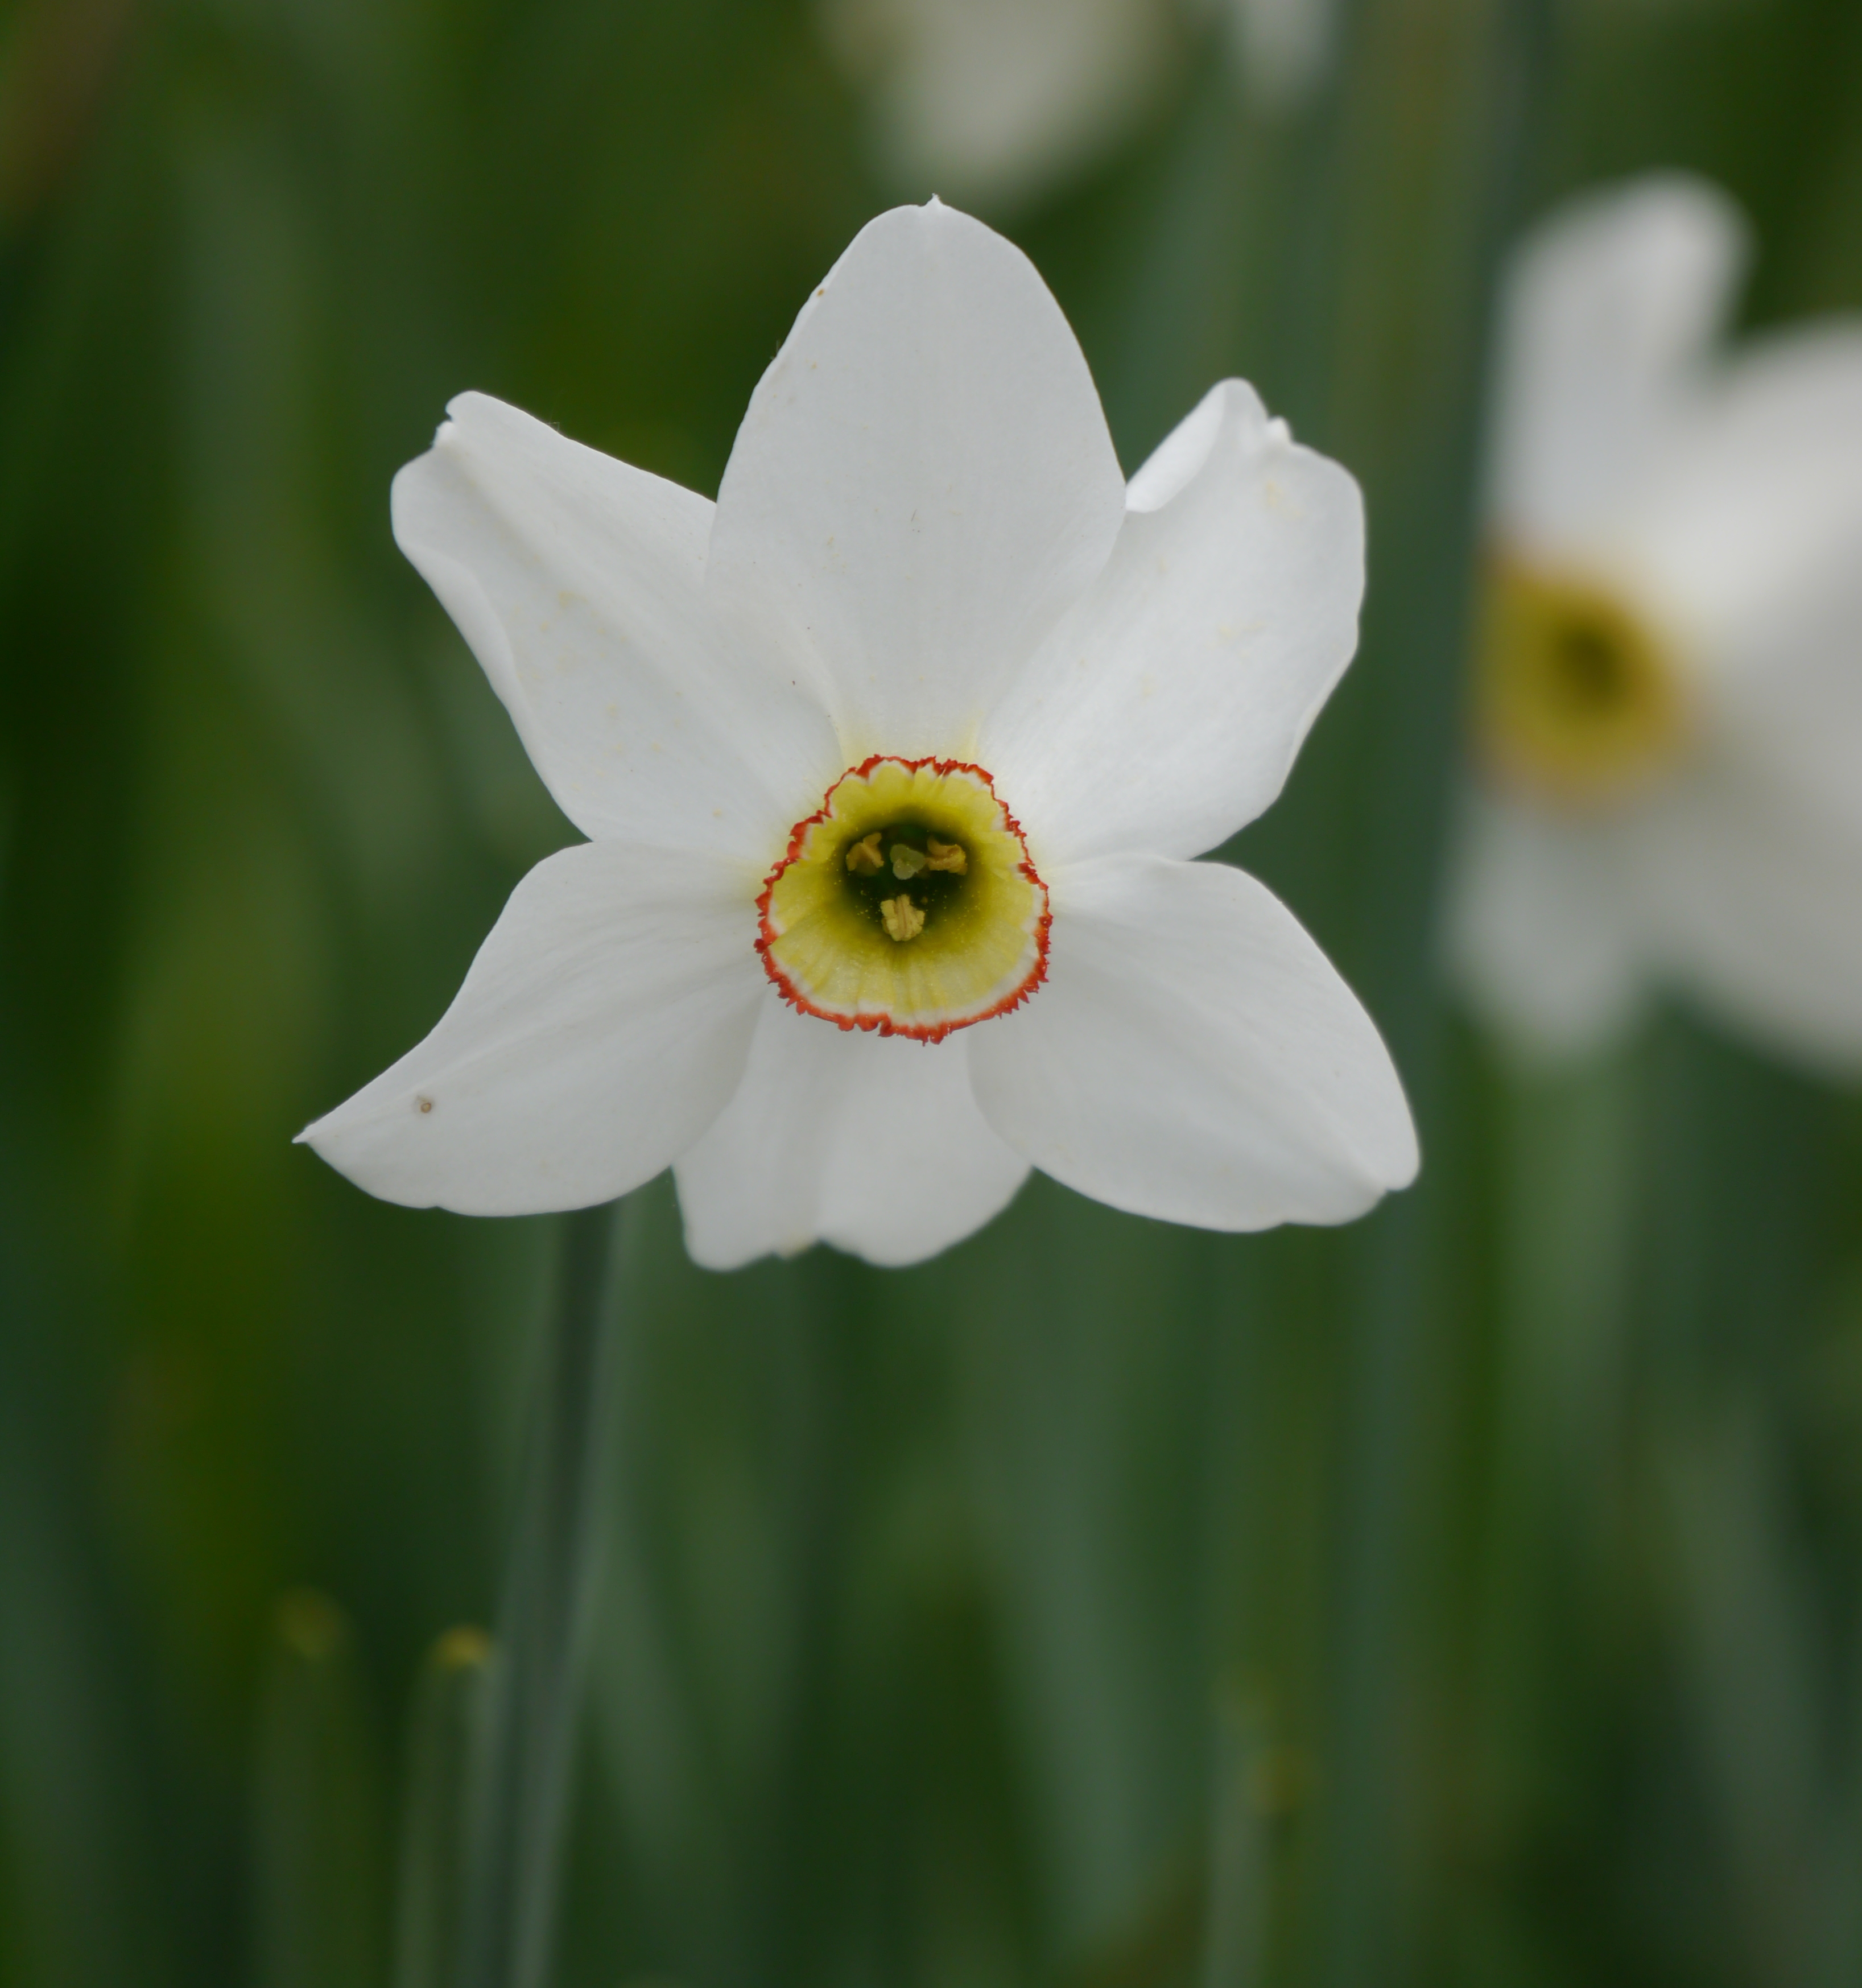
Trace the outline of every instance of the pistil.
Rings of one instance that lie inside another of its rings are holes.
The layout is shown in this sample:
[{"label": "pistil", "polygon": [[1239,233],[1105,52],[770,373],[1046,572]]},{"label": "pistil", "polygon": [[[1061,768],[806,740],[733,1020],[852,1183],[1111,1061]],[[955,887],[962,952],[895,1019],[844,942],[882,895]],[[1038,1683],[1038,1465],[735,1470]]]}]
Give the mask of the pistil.
[{"label": "pistil", "polygon": [[925,914],[904,894],[882,901],[880,907],[884,928],[888,936],[896,942],[905,942],[917,937],[925,928]]}]

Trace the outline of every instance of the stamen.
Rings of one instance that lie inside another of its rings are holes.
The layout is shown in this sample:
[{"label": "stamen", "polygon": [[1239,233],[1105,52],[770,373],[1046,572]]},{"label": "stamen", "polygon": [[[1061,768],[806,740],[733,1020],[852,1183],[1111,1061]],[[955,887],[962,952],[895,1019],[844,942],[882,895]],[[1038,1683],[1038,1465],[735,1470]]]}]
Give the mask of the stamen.
[{"label": "stamen", "polygon": [[929,860],[925,854],[905,844],[895,844],[890,852],[890,865],[894,876],[901,881],[908,881],[927,867]]},{"label": "stamen", "polygon": [[932,871],[942,871],[959,875],[967,874],[968,858],[965,848],[960,844],[942,842],[934,837],[927,836],[928,856],[926,867]]},{"label": "stamen", "polygon": [[908,898],[902,895],[882,901],[880,907],[884,931],[894,942],[904,942],[916,937],[924,928],[925,915]]},{"label": "stamen", "polygon": [[881,831],[874,830],[855,844],[847,851],[846,863],[848,871],[859,874],[874,874],[881,868],[884,860],[880,850]]}]

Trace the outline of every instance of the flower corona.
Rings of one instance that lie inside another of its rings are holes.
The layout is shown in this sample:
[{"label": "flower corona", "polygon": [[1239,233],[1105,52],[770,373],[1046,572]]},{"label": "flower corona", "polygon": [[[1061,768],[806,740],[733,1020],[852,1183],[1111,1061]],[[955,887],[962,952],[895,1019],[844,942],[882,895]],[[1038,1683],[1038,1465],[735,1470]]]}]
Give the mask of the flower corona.
[{"label": "flower corona", "polygon": [[759,901],[759,950],[770,979],[794,1009],[838,1024],[931,1042],[1019,1006],[1038,986],[1046,971],[1049,923],[1047,891],[1029,857],[1022,833],[982,769],[955,762],[873,756],[836,781],[817,812],[797,824]]},{"label": "flower corona", "polygon": [[1689,714],[1685,683],[1663,640],[1606,585],[1548,571],[1502,554],[1489,562],[1478,641],[1475,697],[1479,746],[1485,766],[1499,783],[1573,805],[1604,805],[1627,797],[1662,773],[1685,746]]}]

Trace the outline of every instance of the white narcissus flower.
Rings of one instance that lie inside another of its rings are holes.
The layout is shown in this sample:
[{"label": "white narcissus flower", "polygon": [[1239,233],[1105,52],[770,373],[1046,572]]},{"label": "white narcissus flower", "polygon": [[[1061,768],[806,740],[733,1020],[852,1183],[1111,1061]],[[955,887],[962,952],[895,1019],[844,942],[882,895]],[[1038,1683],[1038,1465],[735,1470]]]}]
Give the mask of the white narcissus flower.
[{"label": "white narcissus flower", "polygon": [[1157,99],[1195,32],[1212,17],[1228,29],[1243,93],[1259,106],[1279,111],[1303,102],[1326,72],[1334,43],[1336,0],[816,0],[824,37],[847,73],[869,90],[877,146],[894,170],[960,197],[1014,201],[1036,194],[1099,158],[1130,134]]},{"label": "white narcissus flower", "polygon": [[1478,769],[1449,906],[1451,962],[1475,1006],[1529,1052],[1580,1054],[1619,1033],[1653,988],[1666,985],[1798,1057],[1844,1067],[1862,1066],[1862,326],[1839,324],[1766,335],[1730,358],[1715,350],[1745,260],[1745,231],[1725,197],[1700,181],[1666,174],[1587,198],[1545,225],[1519,251],[1503,303],[1492,442],[1488,570],[1474,693]]},{"label": "white narcissus flower", "polygon": [[1337,0],[1221,0],[1232,25],[1235,51],[1244,90],[1262,106],[1281,111],[1298,106],[1313,93],[1332,66],[1338,33]]},{"label": "white narcissus flower", "polygon": [[915,1261],[965,1236],[1006,1204],[1030,1166],[1127,1210],[1228,1230],[1352,1219],[1415,1171],[1414,1133],[1397,1079],[1373,1024],[1307,935],[1266,889],[1232,867],[1190,862],[1266,808],[1353,647],[1363,566],[1360,499],[1348,474],[1292,440],[1239,382],[1215,388],[1126,486],[1083,359],[1059,309],[1022,253],[973,220],[936,204],[887,213],[865,228],[808,304],[751,401],[716,503],[586,449],[499,402],[468,394],[394,489],[395,534],[471,644],[558,803],[590,840],[545,860],[520,884],[438,1026],[402,1060],[301,1136],[359,1185],[388,1199],[484,1214],[565,1209],[613,1198],[674,1164],[692,1255],[721,1268],[824,1239],[884,1264]]},{"label": "white narcissus flower", "polygon": [[1179,37],[1176,0],[817,0],[817,14],[827,43],[850,78],[868,91],[875,150],[907,181],[924,181],[958,198],[1014,201],[1038,193],[1089,164],[1127,136],[1159,94],[1172,69]]}]

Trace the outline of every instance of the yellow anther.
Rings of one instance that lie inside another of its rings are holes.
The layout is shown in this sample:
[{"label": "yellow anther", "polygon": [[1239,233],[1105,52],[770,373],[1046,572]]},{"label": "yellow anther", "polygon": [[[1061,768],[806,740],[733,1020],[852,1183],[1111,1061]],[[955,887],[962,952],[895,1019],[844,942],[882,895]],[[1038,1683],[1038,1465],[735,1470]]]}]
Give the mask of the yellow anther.
[{"label": "yellow anther", "polygon": [[901,881],[908,881],[927,867],[928,859],[924,853],[907,844],[901,843],[894,844],[890,852],[890,865],[894,876]]},{"label": "yellow anther", "polygon": [[910,941],[924,930],[925,917],[909,898],[902,895],[882,901],[880,907],[884,928],[888,936],[896,942]]},{"label": "yellow anther", "polygon": [[967,873],[967,853],[961,844],[942,842],[934,837],[928,837],[928,854],[926,866],[929,870],[961,875]]},{"label": "yellow anther", "polygon": [[882,867],[884,860],[880,848],[881,832],[874,830],[853,844],[847,852],[846,865],[849,871],[860,874],[876,874]]}]

